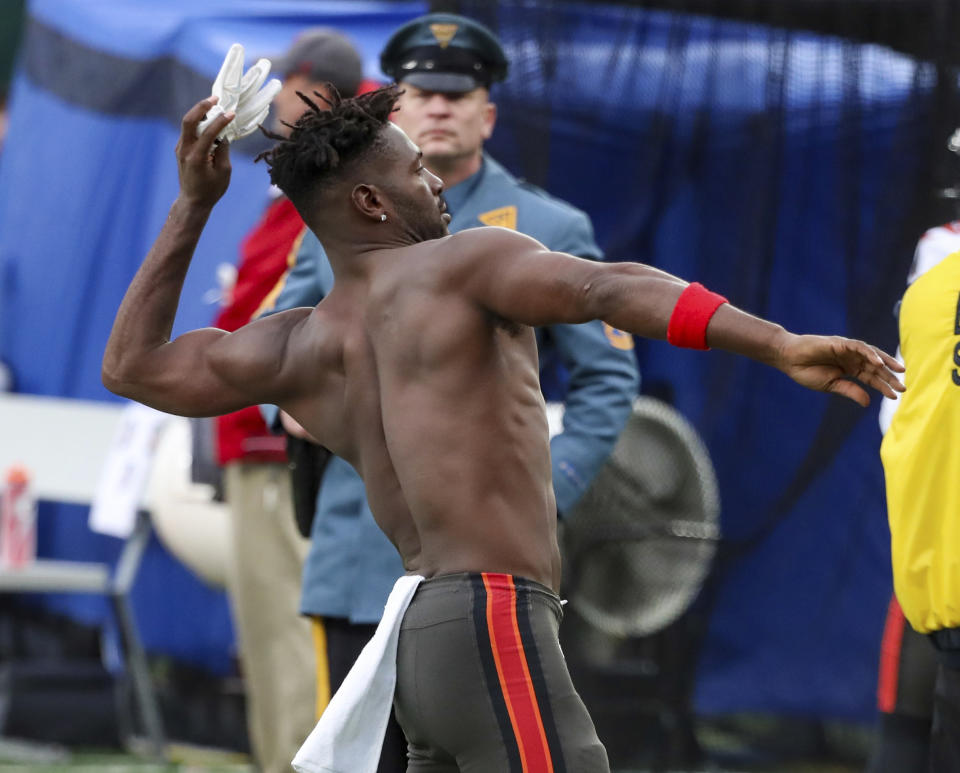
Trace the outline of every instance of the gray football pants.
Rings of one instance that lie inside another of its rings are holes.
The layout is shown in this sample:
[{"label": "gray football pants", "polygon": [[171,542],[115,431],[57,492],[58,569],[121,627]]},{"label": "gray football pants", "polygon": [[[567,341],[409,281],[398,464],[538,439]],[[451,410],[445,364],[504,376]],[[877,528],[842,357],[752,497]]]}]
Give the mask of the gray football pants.
[{"label": "gray football pants", "polygon": [[407,737],[410,773],[609,773],[607,756],[584,705],[573,687],[557,637],[562,611],[559,597],[550,589],[535,582],[505,574],[474,573],[443,576],[422,582],[402,620],[397,661],[398,677],[395,704],[397,718]]}]

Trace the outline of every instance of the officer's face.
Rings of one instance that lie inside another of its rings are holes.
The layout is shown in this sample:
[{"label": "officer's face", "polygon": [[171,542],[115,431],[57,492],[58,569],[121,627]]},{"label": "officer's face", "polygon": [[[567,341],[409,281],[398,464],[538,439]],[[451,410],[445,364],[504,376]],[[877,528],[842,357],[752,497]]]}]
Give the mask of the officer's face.
[{"label": "officer's face", "polygon": [[421,148],[428,163],[434,160],[439,160],[444,163],[478,154],[484,142],[491,136],[496,118],[496,108],[489,100],[489,93],[484,87],[465,92],[446,93],[427,91],[408,84],[402,84],[404,91],[399,100],[399,109],[393,116],[395,123]]}]

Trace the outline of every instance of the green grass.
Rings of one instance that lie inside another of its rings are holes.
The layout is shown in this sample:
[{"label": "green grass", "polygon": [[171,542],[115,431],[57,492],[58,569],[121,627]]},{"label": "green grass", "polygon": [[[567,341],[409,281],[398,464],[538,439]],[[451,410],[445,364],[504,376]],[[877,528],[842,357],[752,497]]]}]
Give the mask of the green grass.
[{"label": "green grass", "polygon": [[155,762],[145,755],[108,751],[78,751],[32,743],[22,743],[0,739],[0,773],[254,773],[254,769],[246,755],[217,749],[209,749],[173,743],[168,745],[167,752],[170,762],[166,764]]},{"label": "green grass", "polygon": [[[698,734],[700,742],[715,756],[733,764],[729,767],[707,767],[710,773],[860,773],[870,740],[869,731],[858,726],[849,727],[835,723],[822,728],[806,729],[807,733],[816,731],[819,741],[815,745],[808,738],[804,746],[819,749],[819,754],[801,754],[801,746],[793,750],[771,747],[769,737],[787,735],[803,741],[803,726],[785,731],[782,720],[763,716],[744,715],[701,723]],[[149,758],[146,742],[140,738],[129,753],[109,750],[79,750],[0,738],[0,773],[256,773],[248,757],[241,753],[172,742],[166,746],[169,764],[158,763]],[[752,765],[747,762],[751,757],[748,751],[761,752],[766,749],[767,753],[754,755]],[[643,770],[619,770],[614,773],[648,773]],[[775,748],[780,754],[770,753]]]}]

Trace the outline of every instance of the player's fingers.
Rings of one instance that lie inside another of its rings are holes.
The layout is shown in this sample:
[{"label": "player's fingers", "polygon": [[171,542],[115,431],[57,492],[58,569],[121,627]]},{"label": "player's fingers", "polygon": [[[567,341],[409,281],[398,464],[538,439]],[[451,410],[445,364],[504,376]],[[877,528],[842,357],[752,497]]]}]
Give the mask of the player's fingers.
[{"label": "player's fingers", "polygon": [[905,366],[895,358],[877,347],[871,347],[880,357],[888,368],[895,372],[900,373],[905,371]]},{"label": "player's fingers", "polygon": [[213,153],[213,165],[216,170],[230,170],[231,166],[229,150],[230,143],[225,140],[217,145]]},{"label": "player's fingers", "polygon": [[886,383],[898,391],[903,391],[902,386],[888,364],[888,359],[895,363],[897,362],[881,351],[861,341],[847,341],[847,347],[853,356],[849,359],[844,358],[845,364],[844,369],[847,375],[876,387],[874,381]]},{"label": "player's fingers", "polygon": [[214,146],[218,134],[234,119],[235,115],[234,111],[229,111],[218,116],[209,124],[198,138],[193,150],[197,155],[208,156],[213,154]]},{"label": "player's fingers", "polygon": [[203,119],[208,111],[218,100],[216,96],[211,96],[197,103],[187,111],[182,120],[181,129],[181,143],[192,141],[196,136],[197,127]]},{"label": "player's fingers", "polygon": [[886,368],[885,368],[879,372],[879,375],[890,388],[896,392],[903,392],[907,390],[905,386],[895,373]]},{"label": "player's fingers", "polygon": [[877,373],[872,377],[863,381],[865,383],[878,391],[885,396],[891,399],[897,399],[897,392],[902,392],[903,388],[899,381],[895,379],[892,375],[888,376],[882,373]]},{"label": "player's fingers", "polygon": [[904,391],[905,387],[887,362],[888,358],[895,364],[899,364],[888,356],[884,357],[884,353],[873,347],[867,346],[869,353],[866,357],[866,363],[857,377],[862,381],[877,389],[889,397],[896,397],[895,393]]},{"label": "player's fingers", "polygon": [[868,406],[870,402],[869,396],[864,389],[852,381],[845,379],[837,379],[828,386],[827,391],[850,399],[864,407]]}]

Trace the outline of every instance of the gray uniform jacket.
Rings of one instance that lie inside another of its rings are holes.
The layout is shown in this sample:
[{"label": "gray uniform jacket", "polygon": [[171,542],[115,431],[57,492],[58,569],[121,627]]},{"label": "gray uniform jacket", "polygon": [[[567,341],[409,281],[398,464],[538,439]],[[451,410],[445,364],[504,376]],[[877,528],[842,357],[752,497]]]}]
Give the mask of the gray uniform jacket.
[{"label": "gray uniform jacket", "polygon": [[[561,362],[568,374],[563,431],[551,440],[553,476],[558,508],[561,514],[576,502],[606,459],[626,421],[639,386],[632,338],[598,321],[582,325],[557,325],[537,329],[542,367],[547,357]],[[355,623],[378,623],[391,587],[404,570],[395,548],[378,528],[367,505],[363,482],[350,465],[334,456],[324,473],[303,578],[301,612],[312,615],[345,618]],[[587,214],[533,186],[520,182],[488,156],[478,173],[443,193],[452,216],[451,233],[482,225],[498,225],[512,228],[536,238],[549,248],[592,259],[602,259]],[[308,230],[273,311],[317,304],[333,286],[333,273],[319,240]]]}]

